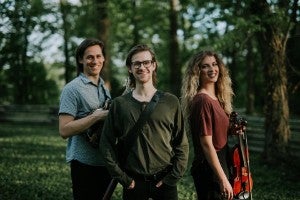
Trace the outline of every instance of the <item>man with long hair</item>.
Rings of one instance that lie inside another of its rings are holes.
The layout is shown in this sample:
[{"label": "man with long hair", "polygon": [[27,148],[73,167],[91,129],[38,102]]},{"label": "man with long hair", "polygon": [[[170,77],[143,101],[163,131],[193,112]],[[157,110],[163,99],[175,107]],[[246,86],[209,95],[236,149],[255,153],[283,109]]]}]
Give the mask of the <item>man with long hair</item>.
[{"label": "man with long hair", "polygon": [[104,165],[103,159],[100,153],[99,146],[92,146],[90,142],[91,138],[87,137],[87,133],[93,125],[98,125],[99,122],[103,122],[109,111],[101,109],[105,103],[106,100],[111,98],[108,89],[104,87],[104,80],[100,77],[100,73],[104,65],[105,60],[104,43],[96,39],[85,39],[78,47],[76,53],[76,59],[78,76],[66,85],[61,93],[59,113],[59,131],[62,138],[68,139],[68,143],[66,153],[66,159],[69,164],[70,162],[73,194],[74,200],[98,200],[102,198],[111,179],[110,175]]},{"label": "man with long hair", "polygon": [[[156,75],[158,64],[154,53],[147,45],[137,45],[130,50],[126,60],[126,65],[128,70],[130,83],[128,84],[131,89],[127,90],[129,92],[114,99],[108,116],[106,120],[100,142],[101,150],[104,156],[107,167],[113,178],[119,181],[123,186],[123,199],[128,200],[147,200],[151,198],[155,200],[177,200],[178,196],[176,184],[183,175],[186,169],[189,151],[187,138],[184,127],[184,122],[179,101],[177,97],[167,92],[158,91],[156,87]],[[133,133],[130,131],[137,121],[142,112],[152,102],[154,95],[161,94],[151,114],[149,114],[148,119],[139,130]],[[117,149],[116,143],[121,141],[124,145]],[[129,151],[127,156],[121,157],[123,152]],[[136,134],[132,142],[130,134]],[[120,160],[125,159],[125,161]]]}]

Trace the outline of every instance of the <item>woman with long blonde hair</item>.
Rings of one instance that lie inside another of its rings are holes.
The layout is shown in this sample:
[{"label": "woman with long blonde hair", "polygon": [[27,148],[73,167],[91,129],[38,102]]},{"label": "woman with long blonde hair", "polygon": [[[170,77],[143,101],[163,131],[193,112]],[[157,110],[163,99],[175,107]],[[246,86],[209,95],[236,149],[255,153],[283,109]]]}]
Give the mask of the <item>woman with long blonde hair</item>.
[{"label": "woman with long blonde hair", "polygon": [[182,105],[184,113],[188,120],[189,131],[192,136],[194,148],[194,159],[191,171],[199,200],[212,200],[227,199],[229,200],[233,198],[233,190],[229,180],[228,157],[228,141],[227,139],[229,127],[229,116],[232,111],[232,101],[233,91],[231,85],[231,81],[228,70],[220,58],[215,52],[209,51],[201,51],[193,56],[190,60],[184,75],[182,87]]}]

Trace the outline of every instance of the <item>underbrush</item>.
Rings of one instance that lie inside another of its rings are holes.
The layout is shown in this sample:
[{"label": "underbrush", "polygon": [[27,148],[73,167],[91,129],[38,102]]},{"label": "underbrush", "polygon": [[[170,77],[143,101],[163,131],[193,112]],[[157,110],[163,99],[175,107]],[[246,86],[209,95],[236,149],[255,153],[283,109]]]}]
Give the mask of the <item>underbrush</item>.
[{"label": "underbrush", "polygon": [[[8,124],[1,124],[0,131],[0,199],[7,200],[49,200],[72,199],[72,196],[69,165],[65,161],[65,155],[66,141],[61,138],[58,133],[57,127],[43,126],[31,126],[27,124],[20,125]],[[300,187],[299,159],[287,163],[279,162],[271,166],[264,164],[259,154],[250,152],[250,160],[252,176],[254,181],[253,196],[253,200],[300,200],[300,195],[299,191]],[[196,196],[192,178],[189,170],[191,165],[192,155],[190,155],[189,167],[183,178],[178,184],[179,199],[184,200],[195,200]],[[121,196],[122,187],[119,184],[112,199],[119,200]]]}]

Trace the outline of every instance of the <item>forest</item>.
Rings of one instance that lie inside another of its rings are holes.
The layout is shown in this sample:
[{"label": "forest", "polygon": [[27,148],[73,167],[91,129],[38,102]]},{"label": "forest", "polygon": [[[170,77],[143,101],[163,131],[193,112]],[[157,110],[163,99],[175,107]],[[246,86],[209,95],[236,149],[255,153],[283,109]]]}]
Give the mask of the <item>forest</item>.
[{"label": "forest", "polygon": [[102,76],[111,90],[113,97],[120,95],[124,89],[127,73],[125,65],[125,59],[128,51],[135,44],[144,43],[149,45],[156,52],[158,60],[158,88],[176,94],[180,99],[180,93],[182,74],[188,60],[195,53],[202,50],[212,50],[219,53],[230,70],[235,94],[234,103],[234,108],[244,108],[246,113],[265,117],[265,155],[268,160],[284,158],[287,153],[291,132],[288,121],[291,116],[296,117],[300,115],[299,101],[300,71],[300,36],[300,2],[296,0],[242,0],[220,1],[176,0],[161,1],[149,0],[28,0],[21,1],[15,0],[0,0],[1,5],[0,16],[0,105],[32,105],[37,104],[58,105],[59,97],[62,87],[76,76],[76,70],[74,54],[77,45],[85,38],[91,37],[100,39],[105,43],[106,57],[106,64]]}]

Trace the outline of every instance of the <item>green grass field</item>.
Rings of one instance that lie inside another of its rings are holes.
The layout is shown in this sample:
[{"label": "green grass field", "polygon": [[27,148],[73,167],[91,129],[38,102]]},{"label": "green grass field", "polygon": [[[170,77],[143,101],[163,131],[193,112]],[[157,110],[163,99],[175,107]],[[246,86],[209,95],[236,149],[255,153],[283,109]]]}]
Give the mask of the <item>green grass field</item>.
[{"label": "green grass field", "polygon": [[[21,125],[17,125],[1,123],[0,128],[0,200],[49,200],[72,199],[69,165],[65,161],[65,155],[66,141],[59,136],[57,127],[41,126],[31,126],[27,124]],[[281,163],[271,166],[264,165],[258,153],[250,153],[250,160],[252,175],[254,181],[253,196],[253,200],[300,200],[300,169],[299,159],[288,163]],[[196,196],[192,179],[188,170],[183,178],[178,185],[179,195],[179,200],[191,200],[196,199]],[[119,184],[113,196],[113,200],[121,199],[121,187]],[[191,154],[190,161],[193,157]]]}]

